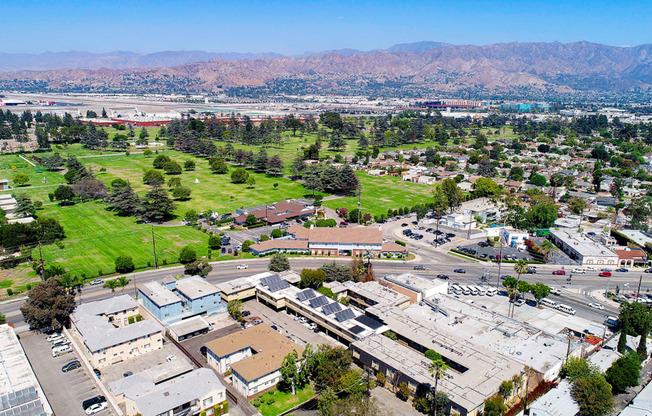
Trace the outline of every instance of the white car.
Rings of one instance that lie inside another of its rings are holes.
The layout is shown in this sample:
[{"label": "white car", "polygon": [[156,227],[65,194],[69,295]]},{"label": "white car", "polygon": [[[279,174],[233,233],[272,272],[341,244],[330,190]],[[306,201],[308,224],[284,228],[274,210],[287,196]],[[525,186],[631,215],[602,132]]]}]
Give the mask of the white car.
[{"label": "white car", "polygon": [[577,268],[571,270],[571,273],[580,274],[585,274],[586,272],[586,270]]},{"label": "white car", "polygon": [[523,299],[517,299],[514,303],[515,306],[519,307],[523,305],[524,303],[525,305],[525,300]]},{"label": "white car", "polygon": [[47,339],[50,343],[52,343],[60,340],[64,338],[64,337],[62,333],[54,333],[50,335],[49,335]]},{"label": "white car", "polygon": [[174,355],[170,355],[166,357],[166,361],[169,362],[170,362],[175,359],[176,359],[176,356]]},{"label": "white car", "polygon": [[604,306],[598,303],[590,303],[589,306],[596,309],[603,310],[604,308]]},{"label": "white car", "polygon": [[92,405],[85,409],[85,413],[88,415],[92,415],[100,412],[108,407],[108,404],[105,400],[104,402],[96,403]]},{"label": "white car", "polygon": [[586,271],[590,271],[594,272],[598,270],[597,269],[593,267],[586,267],[585,269]]},{"label": "white car", "polygon": [[550,293],[556,295],[561,295],[561,290],[557,288],[550,288]]},{"label": "white car", "polygon": [[104,283],[104,280],[100,279],[96,279],[92,281],[91,280],[90,285],[99,285]]},{"label": "white car", "polygon": [[248,265],[246,264],[240,264],[242,265],[238,265],[237,268],[238,270],[243,269],[248,269]]}]

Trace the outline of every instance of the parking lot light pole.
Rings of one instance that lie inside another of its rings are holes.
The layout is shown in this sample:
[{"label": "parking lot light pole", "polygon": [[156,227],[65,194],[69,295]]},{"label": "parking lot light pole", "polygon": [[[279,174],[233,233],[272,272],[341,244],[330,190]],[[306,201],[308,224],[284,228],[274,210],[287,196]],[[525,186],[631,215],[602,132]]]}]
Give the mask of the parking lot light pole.
[{"label": "parking lot light pole", "polygon": [[[499,231],[499,241],[500,245],[499,254],[499,260],[498,273],[496,287],[497,291],[499,289],[499,285],[500,281],[502,274],[501,276],[502,255],[502,250],[503,246],[502,237]],[[503,223],[503,230],[507,223],[508,217],[506,215],[505,220]]]}]

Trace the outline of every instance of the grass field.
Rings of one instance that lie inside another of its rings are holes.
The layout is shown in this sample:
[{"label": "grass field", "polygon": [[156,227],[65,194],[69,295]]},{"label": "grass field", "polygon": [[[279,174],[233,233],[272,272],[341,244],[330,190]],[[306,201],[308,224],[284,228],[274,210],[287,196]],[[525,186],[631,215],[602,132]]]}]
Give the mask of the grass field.
[{"label": "grass field", "polygon": [[[281,177],[274,177],[249,171],[249,175],[254,177],[256,183],[254,187],[248,187],[244,184],[232,184],[230,174],[220,175],[214,174],[210,171],[207,160],[190,155],[175,151],[160,152],[169,156],[182,165],[185,160],[194,160],[197,168],[193,171],[185,171],[179,175],[165,175],[166,180],[174,176],[180,178],[182,185],[189,187],[192,191],[190,200],[177,202],[176,214],[181,217],[189,209],[194,209],[200,212],[213,209],[221,213],[226,212],[232,212],[237,208],[279,201],[285,199],[302,197],[306,192],[302,185],[297,182]],[[83,163],[97,173],[96,177],[102,180],[108,185],[114,178],[121,178],[129,181],[132,186],[139,194],[144,195],[148,187],[142,183],[143,171],[152,168],[153,157],[146,157],[141,154],[127,156],[123,155],[83,159]],[[106,168],[106,173],[99,172],[100,168]],[[273,183],[278,183],[278,188],[274,188]]]},{"label": "grass field", "polygon": [[[153,267],[154,261],[152,242],[152,233],[150,225],[137,223],[136,219],[129,217],[119,217],[107,211],[101,202],[89,202],[65,207],[48,206],[38,214],[45,217],[50,216],[58,219],[64,228],[67,238],[63,240],[64,248],[60,249],[55,245],[43,246],[43,255],[46,262],[62,263],[72,274],[89,277],[97,276],[100,270],[105,274],[114,272],[114,260],[120,255],[128,255],[133,257],[136,268],[146,268],[149,262]],[[155,226],[156,248],[159,264],[176,263],[180,249],[187,245],[193,246],[199,256],[207,255],[207,235],[191,227],[185,226],[167,227]],[[33,256],[38,259],[38,252],[34,252]]]},{"label": "grass field", "polygon": [[[312,398],[315,394],[311,386],[308,385],[303,389],[296,392],[296,395],[279,391],[275,389],[261,395],[259,398],[262,403],[258,408],[258,409],[263,416],[276,416]],[[271,404],[267,404],[267,400],[271,398],[275,401]],[[251,401],[253,404],[254,400]]]},{"label": "grass field", "polygon": [[[432,193],[435,188],[435,185],[425,185],[402,181],[401,178],[391,176],[375,177],[368,175],[364,173],[358,172],[358,176],[362,189],[360,201],[363,213],[368,212],[374,215],[386,214],[388,209],[397,209],[403,207],[411,207],[417,204],[428,202],[432,199]],[[342,207],[346,207],[349,211],[357,207],[358,198],[353,196],[324,201],[323,205],[334,209]]]}]

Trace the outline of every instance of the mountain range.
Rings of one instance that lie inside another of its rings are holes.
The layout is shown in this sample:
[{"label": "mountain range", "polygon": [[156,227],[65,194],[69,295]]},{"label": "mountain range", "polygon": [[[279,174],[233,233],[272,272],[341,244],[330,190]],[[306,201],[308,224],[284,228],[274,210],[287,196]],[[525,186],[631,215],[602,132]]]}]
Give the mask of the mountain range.
[{"label": "mountain range", "polygon": [[219,54],[196,51],[164,52],[142,55],[129,52],[98,54],[75,52],[35,55],[0,55],[0,88],[9,89],[64,91],[194,92],[217,92],[229,90],[241,93],[365,93],[415,95],[434,91],[464,93],[471,96],[511,92],[525,94],[569,94],[579,92],[615,93],[623,92],[645,94],[652,91],[652,44],[629,47],[617,47],[587,42],[561,43],[503,43],[480,46],[470,45],[453,45],[436,42],[419,42],[392,46],[385,50],[360,51],[347,49],[311,53],[290,57],[272,53],[258,54]]}]

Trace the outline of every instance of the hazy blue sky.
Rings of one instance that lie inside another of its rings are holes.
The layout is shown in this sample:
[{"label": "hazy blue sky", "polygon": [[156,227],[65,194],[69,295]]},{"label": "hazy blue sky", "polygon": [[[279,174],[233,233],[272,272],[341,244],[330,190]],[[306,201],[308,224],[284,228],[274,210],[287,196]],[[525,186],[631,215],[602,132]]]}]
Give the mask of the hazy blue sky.
[{"label": "hazy blue sky", "polygon": [[320,2],[305,1],[166,1],[52,1],[2,0],[0,4],[0,52],[30,52],[81,50],[100,52],[119,50],[149,52],[165,50],[203,50],[217,52],[260,52],[269,51],[290,54],[331,49],[350,48],[365,50],[388,47],[394,44],[426,40],[440,41],[456,44],[487,44],[501,42],[559,41],[568,42],[583,40],[619,46],[630,46],[651,42],[652,2],[642,1],[513,0],[473,1],[458,0],[436,1],[352,1],[332,0]]}]

